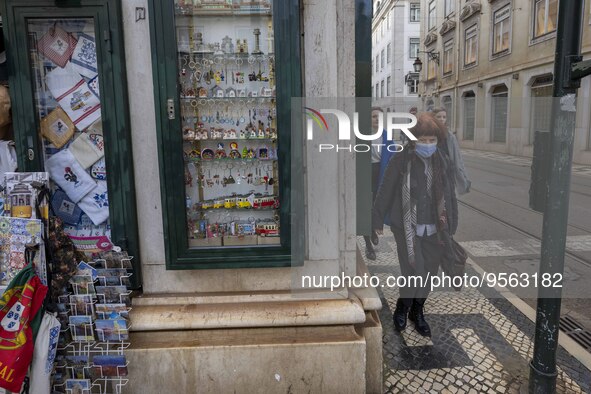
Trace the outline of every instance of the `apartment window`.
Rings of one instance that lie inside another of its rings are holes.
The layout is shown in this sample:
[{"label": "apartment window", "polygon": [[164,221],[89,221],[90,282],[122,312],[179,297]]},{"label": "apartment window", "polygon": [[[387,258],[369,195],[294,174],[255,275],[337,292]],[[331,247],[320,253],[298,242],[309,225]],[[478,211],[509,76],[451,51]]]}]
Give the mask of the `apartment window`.
[{"label": "apartment window", "polygon": [[391,43],[388,43],[386,52],[387,56],[387,63],[391,63]]},{"label": "apartment window", "polygon": [[372,84],[372,97],[375,97],[375,88]]},{"label": "apartment window", "polygon": [[371,68],[373,73],[374,72],[375,75],[375,72],[372,70],[374,70],[374,66],[375,62],[373,58],[372,59]]},{"label": "apartment window", "polygon": [[473,91],[469,91],[464,94],[463,99],[463,140],[474,140],[475,118],[475,107],[476,99],[475,95]]},{"label": "apartment window", "polygon": [[505,52],[509,50],[509,45],[511,29],[511,23],[510,19],[511,11],[510,5],[509,4],[496,11],[493,15],[493,55],[496,55]]},{"label": "apartment window", "polygon": [[427,79],[431,79],[436,77],[437,75],[437,65],[435,61],[428,58],[427,61]]},{"label": "apartment window", "polygon": [[444,3],[444,14],[446,17],[450,15],[454,10],[454,1],[456,0],[445,0]]},{"label": "apartment window", "polygon": [[536,0],[534,7],[534,28],[533,37],[536,38],[555,31],[556,30],[558,11],[558,0]]},{"label": "apartment window", "polygon": [[383,69],[385,65],[385,52],[383,48],[381,51],[381,69]]},{"label": "apartment window", "polygon": [[418,3],[411,3],[410,6],[410,22],[420,22],[420,4]]},{"label": "apartment window", "polygon": [[380,94],[381,92],[381,97],[385,97],[385,85],[384,80],[382,80],[380,86],[381,91]]},{"label": "apartment window", "polygon": [[533,145],[535,131],[550,131],[551,123],[553,83],[553,75],[548,75],[537,77],[531,87],[531,114],[529,138],[529,143]]},{"label": "apartment window", "polygon": [[465,30],[465,37],[464,60],[464,66],[468,66],[476,64],[477,60],[478,50],[478,36],[477,25],[473,25]]},{"label": "apartment window", "polygon": [[442,104],[443,108],[445,108],[447,118],[446,123],[449,129],[450,128],[451,128],[453,124],[453,114],[452,97],[450,96],[446,96],[442,98]]},{"label": "apartment window", "polygon": [[375,94],[376,98],[379,98],[379,83],[376,83],[375,88]]},{"label": "apartment window", "polygon": [[508,100],[508,89],[505,84],[495,87],[492,93],[492,117],[491,138],[492,142],[496,142],[505,143],[506,141],[507,122]]},{"label": "apartment window", "polygon": [[453,71],[454,60],[453,48],[454,44],[453,43],[453,39],[444,43],[443,56],[443,73],[444,75],[451,74]]},{"label": "apartment window", "polygon": [[409,41],[409,55],[410,59],[414,59],[418,57],[419,55],[420,38],[410,38]]},{"label": "apartment window", "polygon": [[418,94],[418,83],[419,83],[418,79],[414,79],[410,81],[408,85],[408,93],[411,94]]},{"label": "apartment window", "polygon": [[387,93],[387,97],[390,97],[391,95],[391,78],[389,75],[387,78],[387,89],[386,87]]},{"label": "apartment window", "polygon": [[436,4],[435,0],[431,0],[433,1],[429,2],[428,9],[428,30],[435,28],[436,22]]},{"label": "apartment window", "polygon": [[388,12],[387,19],[387,30],[390,31],[391,29],[391,16],[392,12],[390,12],[392,11]]},{"label": "apartment window", "polygon": [[376,73],[378,72],[379,68],[379,55],[380,54],[376,55],[375,65],[375,69]]}]

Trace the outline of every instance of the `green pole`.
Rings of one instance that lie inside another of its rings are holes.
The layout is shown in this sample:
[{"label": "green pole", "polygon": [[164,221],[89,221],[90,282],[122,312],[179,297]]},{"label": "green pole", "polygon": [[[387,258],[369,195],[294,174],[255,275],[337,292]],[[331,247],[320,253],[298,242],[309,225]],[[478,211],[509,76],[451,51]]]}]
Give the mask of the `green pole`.
[{"label": "green pole", "polygon": [[575,104],[576,91],[579,86],[579,81],[572,78],[572,64],[580,60],[581,37],[584,0],[561,0],[559,4],[554,75],[551,142],[549,149],[549,166],[548,191],[544,214],[538,289],[538,296],[533,359],[530,364],[529,392],[537,394],[556,392],[556,355],[558,342],[562,287],[543,287],[549,282],[553,284],[558,277],[562,277],[564,270],[564,258],[567,229],[574,132],[576,119]]}]

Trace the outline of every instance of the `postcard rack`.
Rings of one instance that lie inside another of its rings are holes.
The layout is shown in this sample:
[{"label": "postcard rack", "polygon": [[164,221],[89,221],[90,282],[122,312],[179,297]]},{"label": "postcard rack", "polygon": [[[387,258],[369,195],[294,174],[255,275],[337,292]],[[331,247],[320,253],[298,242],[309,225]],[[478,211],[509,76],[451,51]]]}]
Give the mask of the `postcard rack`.
[{"label": "postcard rack", "polygon": [[121,394],[129,381],[128,374],[128,363],[124,350],[130,347],[129,332],[131,326],[129,322],[130,298],[131,257],[124,254],[124,258],[101,258],[88,263],[82,261],[78,266],[77,273],[70,279],[71,291],[60,296],[58,301],[58,318],[62,325],[53,378],[53,392],[69,394],[81,393],[94,394]]}]

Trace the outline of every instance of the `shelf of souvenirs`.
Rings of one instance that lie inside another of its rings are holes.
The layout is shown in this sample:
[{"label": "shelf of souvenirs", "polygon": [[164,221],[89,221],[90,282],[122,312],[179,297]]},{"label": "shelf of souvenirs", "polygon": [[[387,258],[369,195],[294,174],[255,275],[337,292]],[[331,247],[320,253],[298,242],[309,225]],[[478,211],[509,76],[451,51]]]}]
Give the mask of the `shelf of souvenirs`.
[{"label": "shelf of souvenirs", "polygon": [[[261,51],[257,52],[239,51],[224,51],[216,48],[215,44],[202,44],[201,47],[195,47],[191,48],[186,42],[178,44],[177,54],[190,55],[201,60],[210,60],[215,64],[226,60],[239,62],[241,64],[251,64],[260,62],[274,60],[275,56],[274,52],[266,52]],[[181,58],[181,63],[185,59]],[[187,66],[189,61],[187,58]]]},{"label": "shelf of souvenirs", "polygon": [[279,197],[274,195],[255,193],[249,193],[251,194],[240,195],[224,196],[195,203],[191,203],[189,198],[187,198],[187,206],[189,210],[198,211],[203,211],[222,210],[233,211],[237,210],[244,211],[274,211],[279,209]]},{"label": "shelf of souvenirs", "polygon": [[221,142],[226,141],[234,141],[229,144],[231,149],[238,149],[237,145],[235,145],[235,141],[262,141],[267,140],[273,142],[277,139],[277,132],[275,128],[269,127],[259,126],[257,130],[253,125],[249,124],[245,129],[237,130],[233,128],[229,129],[210,127],[209,130],[203,126],[203,123],[199,122],[196,128],[187,127],[183,128],[183,142],[204,141],[217,141]]},{"label": "shelf of souvenirs", "polygon": [[[269,95],[262,96],[256,91],[242,94],[239,90],[234,89],[234,96],[229,90],[230,88],[225,89],[221,88],[220,89],[224,94],[224,96],[218,95],[209,95],[208,89],[200,87],[196,88],[197,91],[203,89],[208,95],[203,94],[198,96],[184,95],[180,95],[180,100],[191,102],[192,106],[207,105],[205,104],[212,105],[246,99],[247,103],[274,103],[276,98],[275,95],[275,89],[265,88],[270,90]],[[197,102],[192,103],[193,99]],[[251,95],[256,92],[256,95]]]},{"label": "shelf of souvenirs", "polygon": [[188,0],[179,0],[175,6],[175,14],[181,16],[220,16],[267,15],[272,16],[271,1],[251,1],[235,2],[229,3],[224,0],[198,0],[194,1]]},{"label": "shelf of souvenirs", "polygon": [[192,156],[188,155],[185,159],[185,163],[233,163],[237,162],[244,163],[254,163],[262,161],[274,162],[278,160],[277,158],[267,159],[256,158],[256,157],[251,158],[235,157],[215,158],[215,156],[212,158],[204,158]]}]

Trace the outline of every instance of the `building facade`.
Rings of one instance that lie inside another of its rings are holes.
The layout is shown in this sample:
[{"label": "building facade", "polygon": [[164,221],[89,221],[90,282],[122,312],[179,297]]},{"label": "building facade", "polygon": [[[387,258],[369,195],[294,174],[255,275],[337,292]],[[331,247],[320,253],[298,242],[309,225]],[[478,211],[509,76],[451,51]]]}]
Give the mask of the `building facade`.
[{"label": "building facade", "polygon": [[388,109],[394,109],[393,97],[397,100],[410,100],[418,98],[418,73],[415,73],[412,64],[419,54],[421,16],[420,5],[419,1],[408,1],[383,0],[374,2],[374,14],[372,25],[372,94],[374,104]]},{"label": "building facade", "polygon": [[[421,15],[425,23],[421,23],[421,50],[427,52],[419,56],[424,65],[420,78],[419,93],[425,109],[441,105],[448,109],[448,123],[463,147],[506,153],[521,156],[532,156],[535,131],[548,131],[550,127],[550,115],[558,0],[461,0],[422,0]],[[591,85],[589,78],[584,78],[578,92],[577,119],[574,146],[574,163],[591,164],[591,118],[588,110]],[[582,54],[585,61],[591,54],[591,33],[590,4],[586,1],[582,45]]]}]

